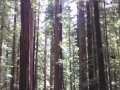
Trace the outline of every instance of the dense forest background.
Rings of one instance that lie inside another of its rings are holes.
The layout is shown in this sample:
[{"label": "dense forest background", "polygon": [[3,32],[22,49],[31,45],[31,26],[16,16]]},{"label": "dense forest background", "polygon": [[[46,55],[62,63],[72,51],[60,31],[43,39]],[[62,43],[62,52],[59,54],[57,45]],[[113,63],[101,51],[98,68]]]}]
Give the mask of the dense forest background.
[{"label": "dense forest background", "polygon": [[0,0],[0,90],[120,90],[120,0]]}]

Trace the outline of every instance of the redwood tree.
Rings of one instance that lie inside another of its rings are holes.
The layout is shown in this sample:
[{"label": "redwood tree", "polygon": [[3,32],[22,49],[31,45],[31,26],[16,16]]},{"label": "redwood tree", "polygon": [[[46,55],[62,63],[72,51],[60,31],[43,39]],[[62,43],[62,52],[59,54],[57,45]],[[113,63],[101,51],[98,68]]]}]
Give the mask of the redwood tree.
[{"label": "redwood tree", "polygon": [[89,90],[94,90],[95,89],[94,86],[93,82],[90,81],[93,81],[94,77],[94,67],[93,66],[94,62],[92,54],[93,50],[92,52],[93,48],[92,50],[92,31],[91,26],[91,22],[90,18],[91,20],[90,15],[90,6],[88,0],[86,4],[87,14],[87,35],[88,41],[87,39],[88,43],[88,65],[89,79]]},{"label": "redwood tree", "polygon": [[77,39],[79,51],[78,50],[79,62],[79,90],[87,90],[87,85],[83,85],[83,83],[85,83],[87,81],[85,68],[86,68],[87,64],[86,66],[83,65],[85,61],[86,57],[86,41],[85,36],[86,38],[85,31],[85,25],[84,10],[84,2],[80,1],[79,3],[78,1],[77,11],[78,9],[78,13],[77,20],[78,18],[77,22],[78,24],[77,35]]},{"label": "redwood tree", "polygon": [[59,0],[55,0],[55,28],[54,33],[55,47],[55,55],[54,59],[55,65],[54,70],[55,74],[54,81],[54,90],[62,90],[63,86],[63,82],[62,78],[63,80],[62,71],[63,73],[62,69],[62,65],[61,60],[62,56],[62,52],[60,47],[59,44],[62,38],[61,34],[62,36],[62,24],[60,22],[60,17],[58,17],[58,14],[60,14],[62,10],[62,8]]},{"label": "redwood tree", "polygon": [[105,77],[104,64],[103,54],[102,47],[101,33],[100,24],[100,18],[98,17],[100,17],[99,13],[99,9],[98,2],[97,0],[94,0],[94,9],[95,23],[96,39],[97,50],[98,62],[99,77],[100,89],[101,90],[106,90],[106,84]]},{"label": "redwood tree", "polygon": [[33,73],[33,8],[31,8],[31,0],[21,0],[21,28],[20,43],[20,83],[19,90],[32,90],[32,82],[33,78],[32,80],[33,76],[32,77]]}]

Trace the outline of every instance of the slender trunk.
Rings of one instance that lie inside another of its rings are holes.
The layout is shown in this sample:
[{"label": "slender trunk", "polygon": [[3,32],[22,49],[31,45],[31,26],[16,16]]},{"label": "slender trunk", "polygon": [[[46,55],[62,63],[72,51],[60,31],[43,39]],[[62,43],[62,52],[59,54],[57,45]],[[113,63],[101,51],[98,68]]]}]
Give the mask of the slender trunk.
[{"label": "slender trunk", "polygon": [[34,87],[35,89],[34,90],[38,89],[37,88],[37,76],[38,64],[38,39],[39,35],[37,31],[37,35],[36,38],[37,36],[36,45],[36,58],[35,65],[35,69],[34,73],[35,71],[34,78]]},{"label": "slender trunk", "polygon": [[[73,53],[72,51],[73,55],[73,68],[75,68],[76,64],[75,66],[75,62],[74,55],[75,57],[74,45],[73,47]],[[75,81],[76,81],[75,74],[75,70],[74,73],[73,77],[74,81],[73,90],[76,90]]]},{"label": "slender trunk", "polygon": [[[119,8],[119,11],[118,10],[119,18],[120,18],[120,2],[118,2],[118,8]],[[119,69],[119,76],[118,79],[120,84],[120,69]],[[119,25],[119,41],[120,41],[120,25]],[[120,52],[118,48],[118,56],[120,56]],[[119,61],[119,66],[120,66],[120,61]],[[119,88],[120,88],[120,85],[119,85]],[[119,48],[119,47],[118,47]]]},{"label": "slender trunk", "polygon": [[34,35],[33,48],[33,90],[35,90],[35,71],[36,61],[35,58],[36,60],[35,55],[36,50],[35,52],[36,43],[35,45],[36,41],[36,9],[34,12],[34,19],[35,17],[34,24]]},{"label": "slender trunk", "polygon": [[34,34],[33,29],[33,7],[32,9],[30,0],[21,0],[21,28],[20,43],[20,77],[19,90],[32,90],[33,86],[32,83],[33,85],[32,81],[33,83],[33,32]]},{"label": "slender trunk", "polygon": [[[9,56],[8,50],[6,50],[6,60],[8,60],[8,54]],[[6,90],[8,90],[8,83],[6,81],[5,85],[6,84],[5,88],[6,86]],[[8,73],[8,68],[6,68],[6,73]],[[7,42],[7,48],[9,46]],[[8,65],[7,61],[6,64],[7,65]]]},{"label": "slender trunk", "polygon": [[[35,46],[36,46],[35,60],[34,60],[34,87],[33,90],[36,90],[37,89],[37,70],[38,70],[38,42],[39,40],[38,39],[39,39],[39,32],[37,31],[37,36],[36,36],[36,45]],[[36,20],[35,23],[37,22],[38,23],[38,29],[39,29],[39,21],[40,21],[40,18],[39,17],[40,17],[40,11],[39,11],[40,10],[40,5],[39,5],[39,9],[38,9],[38,22]],[[34,36],[35,36],[35,31],[34,31]],[[35,47],[34,47],[34,50],[35,50]],[[36,16],[35,16],[36,17]],[[35,24],[34,24],[35,25]],[[34,27],[35,28],[35,27]],[[35,37],[34,37],[35,38]],[[35,40],[35,39],[34,40]]]},{"label": "slender trunk", "polygon": [[[108,35],[107,31],[108,33],[107,28],[107,23],[106,16],[107,18],[106,13],[106,9],[105,11],[105,31],[106,45],[106,55],[105,53],[106,57],[106,63],[107,61],[109,66],[110,65],[109,54],[109,50],[108,47],[109,49],[108,40]],[[111,77],[111,72],[110,67],[106,68],[108,69],[108,72],[107,71],[106,69],[106,73],[109,73],[107,74],[109,75],[106,74],[106,77],[108,77],[108,84],[110,85],[107,85],[107,88],[110,88],[110,90],[112,90]],[[106,5],[104,1],[104,8],[106,8]],[[109,86],[110,87],[108,87],[108,86]]]},{"label": "slender trunk", "polygon": [[[68,12],[69,18],[69,22],[68,20],[69,24],[69,28],[68,26],[69,30],[68,32],[69,34],[69,58],[72,58],[71,57],[71,38],[70,34],[71,36],[70,32],[71,33],[70,20],[70,9]],[[70,74],[71,72],[70,77],[70,90],[72,90],[73,86],[72,88],[72,60],[70,59]]]},{"label": "slender trunk", "polygon": [[88,44],[88,65],[89,79],[89,90],[95,90],[94,85],[93,83],[95,82],[90,82],[94,80],[94,67],[93,66],[94,62],[93,58],[93,54],[92,51],[93,53],[92,44],[92,32],[90,18],[90,8],[88,0],[87,3],[87,30]]},{"label": "slender trunk", "polygon": [[5,21],[5,17],[4,16],[5,10],[5,6],[3,6],[1,10],[2,12],[1,21],[2,23],[1,24],[0,37],[0,83],[2,83],[2,66],[1,68],[2,64],[1,65],[2,58],[2,50],[3,38],[3,32],[5,25],[4,27]]},{"label": "slender trunk", "polygon": [[84,11],[83,6],[84,8],[84,3],[83,2],[79,2],[78,5],[77,10],[78,8],[78,30],[77,34],[78,42],[79,52],[78,50],[79,62],[79,90],[87,90],[87,85],[83,85],[83,82],[84,84],[87,80],[86,76],[86,72],[85,67],[86,69],[87,65],[85,66],[81,66],[80,64],[85,62],[86,58],[86,41],[85,37],[86,39],[85,30],[85,24],[84,15]]},{"label": "slender trunk", "polygon": [[54,70],[53,65],[54,57],[53,56],[54,52],[53,47],[54,49],[53,40],[53,32],[51,35],[51,46],[50,59],[50,90],[53,90],[53,87],[54,83],[53,78],[54,76],[53,77]]},{"label": "slender trunk", "polygon": [[92,41],[93,44],[92,49],[93,47],[93,52],[94,66],[94,76],[95,80],[94,78],[95,82],[95,85],[94,86],[95,90],[98,90],[99,86],[98,85],[98,67],[97,54],[96,41],[96,36],[95,29],[95,25],[93,24],[95,24],[94,20],[93,11],[93,2],[91,5],[91,23],[92,35],[92,39],[93,43]]},{"label": "slender trunk", "polygon": [[[72,75],[70,74],[70,86],[70,90],[72,90]],[[72,73],[71,66],[72,68],[72,64],[71,63],[72,63],[70,59],[70,72],[71,73]]]},{"label": "slender trunk", "polygon": [[[50,52],[50,90],[53,90],[54,88],[54,44],[55,46],[54,41],[54,34],[55,33],[51,32],[51,39]],[[54,17],[54,11],[51,11],[51,16],[52,16],[51,18],[53,21]],[[54,20],[52,23],[53,28],[52,28],[54,31],[54,22],[53,24]],[[50,6],[53,2],[53,0],[50,2]]]},{"label": "slender trunk", "polygon": [[[61,82],[60,80],[61,84],[59,85],[61,85],[61,89],[64,89],[64,85],[63,74],[63,65],[62,61],[63,57],[62,52],[62,48],[60,46],[60,57],[61,61],[60,70],[60,74]],[[60,27],[59,25],[60,34],[59,37],[60,35],[60,40],[62,43],[62,23],[61,22],[59,23]],[[62,13],[62,5],[60,4],[59,8],[59,12]],[[60,19],[61,21],[61,18]]]},{"label": "slender trunk", "polygon": [[[12,52],[12,58],[11,62],[12,60],[12,65],[13,67],[11,69],[11,73],[12,77],[10,83],[10,90],[14,90],[14,88],[15,76],[14,77],[15,73],[15,67],[16,53],[16,33],[15,35],[16,31],[16,13],[14,16],[14,26],[13,35],[13,39]],[[16,9],[16,1],[15,3],[15,10],[13,11],[17,12]]]},{"label": "slender trunk", "polygon": [[101,33],[100,26],[99,16],[99,12],[98,1],[96,0],[94,2],[94,10],[95,20],[95,24],[96,38],[97,48],[98,62],[99,76],[100,90],[106,90],[106,84],[105,77],[104,64],[103,54],[102,47]]},{"label": "slender trunk", "polygon": [[[114,64],[113,76],[115,77],[113,77],[115,82],[117,83],[118,82],[117,79],[117,66],[116,59],[117,59],[115,55],[114,58],[113,57],[114,61],[115,66]],[[117,38],[119,35],[117,31],[115,32],[116,34],[116,40],[117,40],[116,43],[117,43],[118,55],[119,57],[119,39],[118,41]],[[117,88],[117,84],[113,85],[115,86],[115,90],[119,89]]]},{"label": "slender trunk", "polygon": [[[16,79],[18,85],[20,83],[18,83],[20,76],[20,59],[18,58],[16,62],[17,66],[16,70],[16,74],[17,78]],[[17,57],[21,56],[20,55],[20,44],[18,42],[17,49]]]},{"label": "slender trunk", "polygon": [[[114,59],[115,68],[113,72],[114,76],[113,78],[114,78],[115,83],[117,83],[117,77],[116,64],[116,60]],[[114,85],[115,90],[117,90],[117,84]]]},{"label": "slender trunk", "polygon": [[46,71],[47,67],[46,66],[47,60],[46,62],[47,58],[47,53],[46,49],[47,45],[47,40],[46,31],[45,33],[45,47],[44,56],[45,54],[44,59],[44,89],[42,90],[47,90],[46,85],[46,75],[47,77]]},{"label": "slender trunk", "polygon": [[[2,49],[3,37],[3,32],[4,26],[1,25],[1,30],[0,35],[1,33],[0,40],[0,82],[1,84],[1,79],[2,77],[1,78],[2,71],[1,64],[2,66],[1,62],[2,58]],[[3,22],[2,21],[2,23],[3,23]]]},{"label": "slender trunk", "polygon": [[[108,55],[107,50],[107,45],[106,41],[107,43],[106,38],[106,30],[107,32],[106,26],[107,28],[106,23],[106,9],[104,12],[105,16],[104,21],[104,32],[103,30],[104,35],[103,33],[105,39],[105,43],[103,42],[105,44],[105,48],[106,48],[103,53],[104,61],[107,62],[108,62],[108,60],[107,55],[108,57],[107,53]],[[105,68],[105,75],[106,81],[109,82],[108,73],[108,68]],[[108,88],[109,88],[107,83],[106,84],[106,89],[108,90]],[[104,10],[106,6],[105,5],[106,3],[104,1]]]}]

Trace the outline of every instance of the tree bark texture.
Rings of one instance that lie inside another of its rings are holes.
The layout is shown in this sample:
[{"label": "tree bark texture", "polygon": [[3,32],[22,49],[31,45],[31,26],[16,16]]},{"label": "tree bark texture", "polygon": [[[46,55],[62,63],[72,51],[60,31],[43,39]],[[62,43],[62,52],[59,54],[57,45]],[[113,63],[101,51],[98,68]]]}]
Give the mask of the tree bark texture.
[{"label": "tree bark texture", "polygon": [[21,0],[21,28],[20,43],[20,83],[19,90],[32,90],[33,74],[33,9],[31,7],[31,1],[29,0]]},{"label": "tree bark texture", "polygon": [[60,17],[58,17],[58,14],[62,13],[61,12],[61,6],[59,0],[55,0],[55,27],[54,34],[55,46],[54,50],[55,48],[55,55],[54,59],[55,65],[54,70],[55,74],[54,79],[54,90],[62,90],[63,86],[63,82],[62,78],[63,80],[62,71],[63,73],[62,68],[61,57],[62,53],[61,49],[59,45],[59,44],[61,40],[62,35],[61,37],[62,31],[61,32],[62,28],[62,24],[60,22]]},{"label": "tree bark texture", "polygon": [[94,10],[95,20],[95,24],[96,38],[97,50],[98,60],[98,64],[99,76],[100,90],[106,90],[106,84],[105,77],[104,64],[103,54],[102,47],[101,33],[100,26],[100,22],[99,18],[100,14],[99,16],[99,10],[98,1],[96,0],[94,2]]},{"label": "tree bark texture", "polygon": [[89,90],[94,90],[95,89],[94,86],[94,82],[90,82],[94,80],[94,63],[93,54],[92,41],[92,34],[91,23],[90,19],[91,21],[90,14],[90,6],[88,0],[86,4],[87,14],[87,35],[88,41],[87,39],[88,43],[88,65],[89,79]]},{"label": "tree bark texture", "polygon": [[[94,77],[98,77],[98,66],[97,53],[96,41],[96,37],[95,26],[94,15],[92,13],[94,13],[93,6],[94,6],[93,3],[90,5],[91,7],[90,11],[91,10],[91,25],[92,35],[93,47],[92,45],[93,50],[93,54],[94,64]],[[95,82],[94,86],[95,90],[98,90],[99,86],[98,85],[98,79],[95,78],[94,80],[95,80],[94,84]]]},{"label": "tree bark texture", "polygon": [[79,61],[79,90],[87,90],[87,85],[83,85],[83,82],[84,84],[87,80],[86,76],[86,72],[85,68],[88,66],[86,65],[87,66],[81,65],[85,62],[86,58],[86,41],[85,36],[86,38],[85,31],[85,23],[84,12],[84,8],[83,10],[84,6],[84,3],[83,2],[79,2],[77,7],[78,11],[78,22],[77,20],[78,25],[77,36],[79,51],[78,50]]}]

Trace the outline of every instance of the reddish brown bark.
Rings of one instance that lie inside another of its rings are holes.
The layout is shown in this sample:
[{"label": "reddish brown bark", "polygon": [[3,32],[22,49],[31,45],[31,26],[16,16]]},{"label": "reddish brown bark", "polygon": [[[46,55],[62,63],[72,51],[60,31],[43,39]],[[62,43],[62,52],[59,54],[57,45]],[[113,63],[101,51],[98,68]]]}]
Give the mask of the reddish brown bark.
[{"label": "reddish brown bark", "polygon": [[[79,62],[79,90],[83,89],[81,90],[87,90],[87,85],[83,85],[83,83],[85,83],[87,81],[85,67],[81,66],[85,61],[86,57],[86,41],[85,36],[86,38],[85,31],[85,22],[84,15],[84,11],[83,6],[84,8],[84,3],[83,2],[79,2],[77,7],[78,13],[78,22],[77,20],[78,25],[77,36],[78,41],[77,39],[78,43],[79,51],[78,50]],[[86,66],[87,68],[87,65]]]},{"label": "reddish brown bark", "polygon": [[30,0],[21,0],[21,28],[20,43],[20,83],[19,90],[32,90],[33,74],[33,9],[31,8],[31,4]]},{"label": "reddish brown bark", "polygon": [[[94,66],[94,77],[98,77],[98,68],[97,61],[98,63],[97,59],[97,55],[96,42],[96,35],[95,30],[94,19],[94,15],[92,15],[93,11],[93,3],[89,6],[91,6],[91,24],[92,34],[93,48],[93,52]],[[99,86],[98,88],[98,80],[96,78],[95,80],[94,84],[95,82],[94,86],[95,90],[98,90]]]},{"label": "reddish brown bark", "polygon": [[106,90],[106,84],[105,77],[104,64],[103,54],[102,47],[101,33],[100,27],[100,23],[99,16],[100,16],[99,13],[98,1],[96,0],[94,0],[94,9],[95,21],[95,25],[96,37],[97,51],[98,59],[98,63],[99,77],[100,86],[100,90]]},{"label": "reddish brown bark", "polygon": [[90,82],[94,80],[94,67],[93,63],[94,65],[93,54],[92,41],[92,31],[91,26],[91,22],[90,18],[91,20],[90,15],[90,6],[88,0],[86,4],[87,14],[87,35],[88,41],[87,39],[88,43],[88,51],[87,49],[88,53],[88,66],[89,80],[89,90],[95,90],[94,85],[93,83],[95,82]]},{"label": "reddish brown bark", "polygon": [[61,40],[62,30],[61,32],[62,28],[62,24],[60,22],[60,17],[59,19],[58,14],[62,13],[61,12],[61,5],[58,3],[60,3],[59,0],[55,0],[55,28],[54,32],[55,38],[54,36],[55,44],[55,55],[54,60],[55,64],[54,73],[55,71],[54,84],[54,90],[62,90],[63,86],[63,77],[62,72],[63,74],[62,68],[63,70],[61,61],[62,53],[61,49],[59,45],[59,44]]}]

